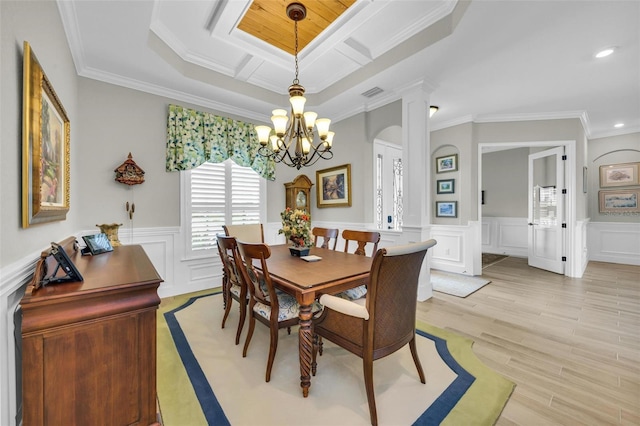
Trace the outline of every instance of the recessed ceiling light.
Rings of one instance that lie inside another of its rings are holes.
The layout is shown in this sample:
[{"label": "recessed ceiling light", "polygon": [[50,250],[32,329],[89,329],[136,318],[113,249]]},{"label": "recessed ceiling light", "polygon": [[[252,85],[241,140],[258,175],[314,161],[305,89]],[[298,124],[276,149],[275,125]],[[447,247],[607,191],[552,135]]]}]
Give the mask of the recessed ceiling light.
[{"label": "recessed ceiling light", "polygon": [[624,127],[624,123],[617,123],[613,126],[616,128],[619,128]]},{"label": "recessed ceiling light", "polygon": [[615,48],[611,47],[612,48],[607,48],[600,51],[595,54],[595,57],[598,58],[603,58],[608,56],[615,52]]}]

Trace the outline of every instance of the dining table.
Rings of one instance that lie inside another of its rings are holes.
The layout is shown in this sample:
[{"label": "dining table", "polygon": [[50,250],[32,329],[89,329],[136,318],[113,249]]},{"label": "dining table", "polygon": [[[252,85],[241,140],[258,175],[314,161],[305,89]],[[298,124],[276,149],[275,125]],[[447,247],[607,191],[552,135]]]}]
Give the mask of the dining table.
[{"label": "dining table", "polygon": [[300,306],[298,335],[299,339],[300,383],[304,397],[308,396],[311,380],[312,345],[313,337],[312,304],[323,294],[335,294],[368,283],[372,261],[371,257],[364,256],[316,247],[311,247],[309,255],[321,258],[309,261],[304,258],[292,255],[289,249],[292,246],[284,245],[270,245],[271,255],[267,260],[268,271],[275,286],[281,290],[295,297]]}]

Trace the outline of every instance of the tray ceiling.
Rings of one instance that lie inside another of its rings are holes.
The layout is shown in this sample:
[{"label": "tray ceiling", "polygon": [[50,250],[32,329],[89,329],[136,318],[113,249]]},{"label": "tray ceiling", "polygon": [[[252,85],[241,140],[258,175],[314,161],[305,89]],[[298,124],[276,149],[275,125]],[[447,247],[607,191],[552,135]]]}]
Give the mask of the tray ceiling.
[{"label": "tray ceiling", "polygon": [[[399,99],[406,90],[426,90],[440,110],[432,120],[433,129],[468,121],[580,117],[593,137],[610,132],[615,121],[625,121],[625,132],[640,128],[640,3],[619,1],[566,2],[546,1],[365,0],[318,0],[304,3],[309,10],[307,18],[299,23],[302,46],[299,55],[299,79],[307,90],[308,106],[336,121]],[[267,123],[271,109],[287,106],[287,89],[294,77],[294,60],[291,50],[293,23],[286,15],[286,0],[219,0],[209,1],[145,0],[133,1],[58,0],[58,5],[78,74]],[[596,49],[611,45],[618,46],[615,56],[598,62],[592,56]],[[367,92],[378,93],[370,98],[362,95]]]}]

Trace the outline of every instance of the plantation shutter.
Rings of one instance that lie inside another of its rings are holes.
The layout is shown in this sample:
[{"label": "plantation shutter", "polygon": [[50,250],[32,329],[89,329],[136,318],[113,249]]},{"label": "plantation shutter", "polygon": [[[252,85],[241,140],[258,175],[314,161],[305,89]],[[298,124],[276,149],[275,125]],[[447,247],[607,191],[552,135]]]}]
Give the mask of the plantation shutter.
[{"label": "plantation shutter", "polygon": [[257,173],[250,168],[239,166],[230,159],[222,163],[205,163],[191,170],[191,246],[192,251],[216,249],[216,235],[224,233],[223,224],[247,224],[260,222],[260,204],[264,201],[260,189],[260,178]]}]

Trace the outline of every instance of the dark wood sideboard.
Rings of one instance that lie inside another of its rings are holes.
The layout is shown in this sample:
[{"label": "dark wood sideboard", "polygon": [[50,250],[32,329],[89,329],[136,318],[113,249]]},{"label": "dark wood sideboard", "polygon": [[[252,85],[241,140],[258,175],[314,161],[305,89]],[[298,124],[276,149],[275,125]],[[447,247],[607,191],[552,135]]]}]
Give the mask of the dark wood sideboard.
[{"label": "dark wood sideboard", "polygon": [[22,311],[22,378],[23,424],[27,426],[38,425],[157,425],[156,402],[156,311],[160,301],[157,290],[162,280],[141,245],[114,246],[114,251],[93,256],[83,256],[74,249],[75,238],[71,237],[60,243],[83,277],[85,281],[51,284],[37,288],[44,273],[44,264],[53,260],[46,250],[38,262],[34,276],[20,304]]}]

